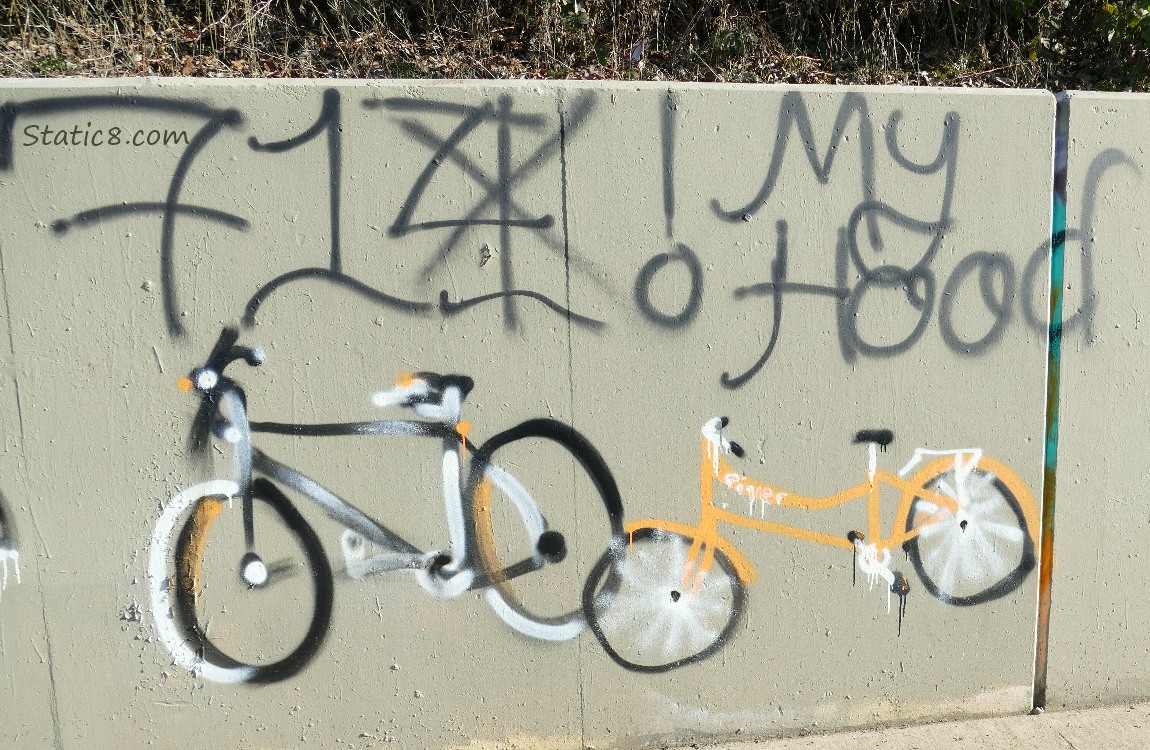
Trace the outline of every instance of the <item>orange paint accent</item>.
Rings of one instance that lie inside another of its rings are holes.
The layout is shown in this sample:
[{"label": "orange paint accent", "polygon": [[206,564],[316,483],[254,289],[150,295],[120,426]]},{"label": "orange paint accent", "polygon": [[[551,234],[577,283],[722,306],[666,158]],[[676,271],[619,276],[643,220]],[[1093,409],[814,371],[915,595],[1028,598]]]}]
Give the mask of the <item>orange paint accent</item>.
[{"label": "orange paint accent", "polygon": [[190,377],[185,376],[177,380],[176,384],[179,389],[185,393],[189,393],[193,387],[193,382]]},{"label": "orange paint accent", "polygon": [[[730,560],[738,579],[745,584],[753,583],[757,578],[757,571],[747,558],[733,544],[716,533],[712,533],[705,538],[703,542],[713,549],[721,549]],[[644,519],[625,524],[625,532],[631,535],[644,528],[651,528],[678,534],[693,541],[702,533],[700,528],[661,519]],[[706,566],[699,565],[700,572],[706,572],[713,559],[713,552],[710,560],[706,560]]]},{"label": "orange paint accent", "polygon": [[466,447],[467,437],[471,430],[472,426],[470,422],[465,420],[461,420],[456,425],[456,430],[460,437],[461,443],[461,449],[462,459],[466,461],[467,455]]},{"label": "orange paint accent", "polygon": [[480,482],[473,497],[474,525],[476,533],[476,545],[480,561],[492,584],[502,589],[507,585],[502,566],[494,540],[494,532],[491,515],[493,485],[489,478],[484,477]]},{"label": "orange paint accent", "polygon": [[721,509],[715,509],[712,515],[715,521],[721,521],[757,531],[762,531],[829,546],[847,549],[853,549],[853,543],[848,540],[845,535],[834,535],[771,521],[749,518]]},{"label": "orange paint accent", "polygon": [[396,376],[395,381],[396,386],[403,387],[409,387],[419,380],[415,374],[404,372],[405,373],[400,373]]},{"label": "orange paint accent", "polygon": [[[868,476],[867,484],[868,506],[868,534],[873,538],[879,539],[882,535],[881,510],[881,484],[877,470],[873,479]],[[899,525],[896,521],[892,529],[892,534],[897,532]],[[879,550],[887,545],[878,545]]]},{"label": "orange paint accent", "polygon": [[[682,586],[693,592],[713,563],[715,550],[719,549],[729,558],[739,580],[745,584],[753,582],[758,575],[746,557],[718,533],[718,523],[723,522],[740,527],[849,550],[855,546],[845,537],[740,514],[715,506],[713,489],[718,485],[759,504],[759,514],[769,514],[772,506],[802,510],[823,510],[866,498],[866,512],[869,529],[867,535],[878,549],[896,549],[919,534],[923,528],[940,521],[957,510],[957,502],[936,491],[924,489],[928,482],[954,467],[954,456],[945,456],[928,462],[908,480],[888,470],[876,470],[873,478],[840,492],[820,498],[797,495],[748,477],[734,469],[722,455],[714,457],[710,442],[702,438],[700,455],[700,518],[697,526],[656,519],[647,519],[626,524],[625,528],[631,537],[640,529],[651,528],[677,534],[691,541],[682,577]],[[1038,508],[1027,486],[1014,472],[998,461],[982,456],[976,467],[995,475],[1018,500],[1033,545],[1039,521]],[[883,484],[901,490],[902,494],[889,536],[884,537],[881,527],[881,488]],[[938,510],[930,515],[918,513],[908,532],[907,523],[915,498],[921,498],[933,504]]]},{"label": "orange paint accent", "polygon": [[205,497],[200,500],[192,514],[190,531],[183,557],[177,562],[181,586],[186,590],[192,592],[194,597],[198,597],[202,591],[202,562],[210,528],[224,508],[224,503],[215,498]]}]

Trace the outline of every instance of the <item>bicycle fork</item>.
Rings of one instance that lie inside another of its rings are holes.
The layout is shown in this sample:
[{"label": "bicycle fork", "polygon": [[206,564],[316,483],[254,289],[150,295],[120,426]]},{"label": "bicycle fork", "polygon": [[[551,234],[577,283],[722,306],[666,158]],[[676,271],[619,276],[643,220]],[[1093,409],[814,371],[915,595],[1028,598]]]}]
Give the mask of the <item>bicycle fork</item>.
[{"label": "bicycle fork", "polygon": [[[231,445],[233,449],[234,471],[240,491],[245,547],[245,552],[239,563],[239,574],[242,581],[251,588],[263,587],[269,583],[273,571],[256,551],[252,480],[253,450],[251,442],[251,429],[242,397],[233,388],[222,392],[221,400],[227,402],[229,417],[224,418],[218,411],[216,415],[217,422],[213,427],[218,437]],[[210,504],[201,507],[197,514],[196,528],[206,531],[222,508],[222,504]]]},{"label": "bicycle fork", "polygon": [[680,581],[679,589],[672,590],[671,597],[673,603],[678,603],[681,597],[686,596],[688,602],[697,595],[702,586],[706,576],[714,562],[716,545],[705,541],[715,534],[711,534],[701,533],[693,539],[686,556]]}]

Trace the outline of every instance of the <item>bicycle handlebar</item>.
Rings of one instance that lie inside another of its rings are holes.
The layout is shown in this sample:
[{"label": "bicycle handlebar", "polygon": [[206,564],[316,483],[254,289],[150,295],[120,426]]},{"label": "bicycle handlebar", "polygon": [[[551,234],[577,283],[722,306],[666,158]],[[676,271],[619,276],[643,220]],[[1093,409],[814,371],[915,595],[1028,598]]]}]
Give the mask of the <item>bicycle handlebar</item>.
[{"label": "bicycle handlebar", "polygon": [[237,345],[239,334],[238,330],[232,327],[226,327],[222,331],[207,360],[202,369],[211,369],[222,375],[223,370],[233,362],[242,359],[247,364],[254,367],[263,364],[266,360],[266,352],[260,347],[249,347]]},{"label": "bicycle handlebar", "polygon": [[227,327],[222,330],[204,365],[195,369],[186,377],[180,379],[177,384],[181,390],[187,392],[193,389],[208,392],[217,388],[223,378],[223,372],[231,363],[240,360],[253,367],[261,365],[266,361],[266,351],[260,347],[249,347],[237,345],[239,333],[235,328]]},{"label": "bicycle handlebar", "polygon": [[740,458],[744,456],[745,452],[741,445],[722,436],[721,430],[727,426],[730,422],[728,417],[716,417],[703,424],[702,435],[722,452],[729,452]]}]

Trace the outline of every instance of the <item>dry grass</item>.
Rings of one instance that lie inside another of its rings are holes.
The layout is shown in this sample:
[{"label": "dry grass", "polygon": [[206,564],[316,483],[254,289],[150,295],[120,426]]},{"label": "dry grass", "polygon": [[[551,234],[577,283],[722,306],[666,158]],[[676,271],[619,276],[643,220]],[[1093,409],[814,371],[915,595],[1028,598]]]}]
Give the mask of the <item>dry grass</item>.
[{"label": "dry grass", "polygon": [[[1142,29],[1138,14],[1148,0],[1104,4],[1087,0],[776,0],[769,2],[662,0],[408,0],[396,3],[370,0],[9,0],[0,9],[0,74],[7,76],[161,76],[427,78],[572,78],[817,83],[878,83],[1146,90],[1150,75],[1150,19]],[[1131,12],[1115,21],[1113,8]]]}]

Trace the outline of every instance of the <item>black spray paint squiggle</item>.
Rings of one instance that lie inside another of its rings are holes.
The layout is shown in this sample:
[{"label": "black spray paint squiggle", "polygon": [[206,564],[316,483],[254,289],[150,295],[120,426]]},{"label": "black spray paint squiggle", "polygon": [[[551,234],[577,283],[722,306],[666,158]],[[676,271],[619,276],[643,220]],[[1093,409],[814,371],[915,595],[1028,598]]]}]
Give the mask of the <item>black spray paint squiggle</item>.
[{"label": "black spray paint squiggle", "polygon": [[327,150],[327,181],[329,193],[329,212],[330,244],[328,266],[297,269],[283,274],[262,285],[245,306],[243,321],[246,327],[254,327],[259,309],[273,293],[292,282],[307,280],[320,280],[343,288],[371,302],[401,312],[418,315],[431,310],[429,303],[405,299],[374,288],[343,272],[341,240],[342,152],[341,96],[338,91],[331,89],[324,92],[322,108],[315,122],[301,134],[283,140],[265,143],[253,136],[248,141],[250,148],[257,152],[276,154],[284,153],[305,145],[324,134]]},{"label": "black spray paint squiggle", "polygon": [[194,216],[241,229],[247,229],[247,220],[228,212],[182,203],[180,197],[192,164],[201,151],[225,128],[237,128],[242,122],[242,116],[237,109],[220,109],[200,102],[159,97],[94,95],[83,96],[53,97],[0,105],[0,172],[14,168],[14,160],[12,135],[19,117],[42,115],[55,115],[79,111],[128,109],[196,117],[206,121],[183,150],[169,181],[165,201],[116,204],[82,211],[68,219],[55,220],[52,224],[54,231],[63,234],[80,223],[94,223],[128,215],[161,213],[160,266],[166,323],[169,332],[177,337],[185,333],[179,314],[179,299],[174,281],[175,232],[177,216]]},{"label": "black spray paint squiggle", "polygon": [[[840,347],[845,362],[854,362],[858,356],[887,357],[903,353],[921,339],[933,310],[937,285],[931,265],[950,223],[958,152],[959,115],[953,111],[945,116],[937,156],[927,164],[914,163],[903,154],[897,139],[902,112],[892,112],[885,127],[887,152],[898,166],[917,175],[943,174],[944,186],[937,219],[924,220],[906,215],[875,197],[873,128],[865,99],[857,95],[846,95],[840,107],[826,154],[818,159],[809,114],[800,94],[787,94],[780,108],[778,130],[766,178],[756,197],[738,210],[724,210],[716,199],[711,205],[718,217],[729,222],[747,221],[767,204],[776,187],[792,131],[797,128],[812,169],[819,183],[827,183],[839,145],[851,117],[857,119],[862,162],[861,187],[865,199],[853,209],[845,227],[840,230],[835,256],[835,284],[828,285],[788,281],[787,221],[781,220],[776,224],[776,254],[768,281],[742,286],[733,291],[736,300],[765,295],[773,301],[767,348],[755,363],[739,374],[722,373],[721,382],[727,388],[740,388],[753,378],[768,361],[778,342],[785,296],[795,294],[828,297],[834,300]],[[875,343],[864,338],[858,327],[867,293],[884,289],[903,290],[907,303],[919,316],[911,331],[889,343]],[[869,261],[862,254],[859,239],[860,224],[866,222],[868,242],[876,254],[885,249],[879,229],[879,218],[902,230],[903,235],[921,238],[925,249],[911,266]],[[859,279],[852,287],[848,280],[852,271]]]},{"label": "black spray paint squiggle", "polygon": [[[410,299],[378,289],[344,272],[343,263],[341,202],[343,186],[343,138],[342,95],[337,89],[328,89],[315,122],[300,134],[273,142],[250,136],[247,146],[257,153],[284,154],[322,137],[327,151],[326,181],[329,189],[330,246],[326,265],[295,269],[260,284],[244,308],[243,323],[253,327],[260,309],[277,290],[291,283],[315,280],[338,286],[368,301],[409,315],[423,315],[435,308],[448,317],[490,300],[502,301],[505,325],[510,329],[518,327],[516,300],[534,300],[573,323],[594,330],[603,328],[604,322],[576,312],[536,291],[516,287],[512,262],[511,229],[534,230],[546,247],[564,257],[565,271],[590,269],[590,264],[570,256],[567,237],[559,244],[541,232],[555,225],[555,216],[529,217],[512,196],[512,189],[555,156],[568,132],[575,132],[587,121],[593,106],[593,95],[581,96],[555,136],[548,139],[513,170],[510,163],[512,128],[542,129],[547,121],[542,115],[514,113],[511,96],[501,96],[496,103],[470,107],[451,103],[397,98],[364,101],[364,108],[416,114],[462,116],[464,122],[442,139],[417,119],[403,118],[399,124],[415,142],[433,147],[435,154],[400,208],[388,234],[397,238],[416,231],[450,228],[454,230],[441,247],[441,259],[427,264],[426,274],[446,260],[467,227],[488,225],[500,227],[501,292],[452,301],[443,290],[435,302]],[[156,214],[161,218],[160,272],[165,320],[169,333],[177,337],[185,334],[176,271],[175,239],[179,220],[189,218],[206,220],[242,231],[250,229],[250,220],[223,209],[184,203],[179,199],[194,162],[217,136],[244,123],[238,109],[221,109],[200,102],[158,97],[101,95],[46,98],[0,105],[0,171],[15,168],[13,132],[20,117],[95,110],[153,112],[199,118],[205,121],[186,144],[171,175],[164,200],[124,202],[82,210],[70,216],[53,220],[50,226],[61,236],[79,227],[137,215]],[[446,158],[454,162],[486,189],[486,195],[462,218],[413,223],[412,216],[433,172]],[[487,176],[461,149],[461,141],[481,124],[495,123],[499,146],[499,168],[496,177]],[[498,217],[483,216],[494,205]]]},{"label": "black spray paint squiggle", "polygon": [[13,516],[6,506],[4,497],[0,493],[0,597],[8,585],[11,573],[12,577],[17,584],[21,583],[20,553],[17,541]]},{"label": "black spray paint squiggle", "polygon": [[[513,169],[510,161],[513,128],[541,131],[548,122],[540,115],[514,113],[512,97],[503,94],[497,102],[476,106],[398,98],[365,101],[363,106],[369,110],[382,109],[397,113],[412,113],[424,116],[446,115],[463,119],[446,137],[440,137],[419,120],[410,118],[400,119],[401,128],[415,141],[433,150],[432,156],[413,184],[388,232],[392,237],[403,237],[413,232],[446,229],[453,230],[442,244],[437,258],[424,266],[420,275],[429,275],[447,262],[450,255],[457,250],[464,231],[470,226],[498,226],[500,233],[499,248],[500,292],[452,302],[446,290],[441,291],[439,308],[444,315],[453,315],[483,302],[501,300],[505,327],[509,330],[518,329],[517,299],[534,299],[550,309],[567,317],[570,322],[593,329],[602,328],[603,322],[579,314],[538,292],[517,288],[514,275],[512,229],[532,230],[545,247],[571,264],[565,221],[563,243],[552,242],[543,232],[556,224],[554,215],[532,216],[511,197],[514,189],[562,150],[564,140],[584,125],[592,110],[592,98],[587,95],[574,104],[571,119],[563,119],[557,132]],[[436,171],[446,161],[451,161],[482,188],[484,194],[463,217],[420,221],[412,220]],[[498,169],[495,176],[488,175],[461,149],[464,141],[486,123],[495,124],[497,134]],[[494,206],[498,217],[485,218],[484,213]]]},{"label": "black spray paint squiggle", "polygon": [[[650,322],[663,328],[674,329],[689,325],[696,317],[701,308],[703,297],[703,268],[698,256],[691,248],[682,243],[676,243],[671,253],[661,253],[654,256],[641,267],[636,278],[634,293],[635,302],[642,315]],[[674,173],[676,113],[679,108],[679,99],[674,93],[668,92],[661,115],[663,205],[667,239],[673,239],[676,206]],[[688,272],[688,296],[681,310],[676,313],[665,312],[656,307],[651,298],[651,287],[658,275],[673,262],[682,263]]]},{"label": "black spray paint squiggle", "polygon": [[[1039,243],[1020,273],[1004,248],[979,248],[962,257],[948,275],[939,277],[936,255],[951,226],[961,118],[953,111],[944,117],[936,156],[921,164],[905,156],[899,142],[903,113],[895,110],[882,128],[884,145],[879,145],[866,96],[853,92],[842,97],[825,149],[819,147],[804,95],[789,91],[780,103],[763,181],[752,199],[732,209],[717,197],[710,204],[717,221],[746,224],[750,232],[762,231],[750,220],[768,209],[779,193],[788,149],[799,148],[819,184],[830,182],[838,152],[847,144],[857,145],[859,200],[840,229],[834,251],[833,280],[794,279],[786,216],[774,221],[775,253],[768,278],[729,290],[737,303],[766,298],[772,308],[762,316],[766,346],[754,361],[723,373],[719,380],[728,388],[741,388],[762,371],[782,340],[785,302],[796,295],[831,300],[842,359],[887,358],[905,353],[923,338],[936,311],[940,337],[949,349],[962,356],[982,355],[1000,342],[1019,312],[1035,333],[1045,330],[1042,273],[1050,243]],[[317,141],[325,143],[330,243],[324,263],[292,270],[259,284],[243,310],[243,323],[253,326],[263,305],[283,286],[316,281],[340,287],[373,304],[407,315],[424,316],[435,310],[447,317],[498,300],[506,329],[518,328],[520,303],[530,301],[588,330],[603,330],[605,322],[571,310],[570,273],[576,269],[601,284],[603,275],[572,252],[566,211],[567,171],[562,163],[563,215],[561,224],[552,213],[532,214],[515,197],[545,162],[565,158],[565,142],[587,124],[594,109],[594,95],[577,97],[566,115],[560,106],[558,128],[517,166],[511,162],[515,136],[544,134],[552,118],[541,114],[517,112],[507,94],[477,105],[396,97],[363,101],[363,109],[391,114],[412,142],[428,148],[430,159],[414,181],[387,231],[395,239],[419,232],[448,230],[436,256],[420,269],[424,277],[445,266],[471,226],[499,227],[499,291],[454,299],[444,289],[428,300],[383,290],[349,275],[344,269],[341,205],[344,176],[344,93],[327,89],[315,121],[300,133],[275,141],[250,136],[246,145],[255,152],[275,157]],[[165,323],[172,336],[184,335],[182,300],[178,283],[176,234],[183,221],[205,221],[239,231],[251,229],[251,220],[223,208],[185,203],[181,197],[196,160],[218,136],[238,129],[244,122],[241,111],[196,101],[150,96],[97,95],[50,97],[0,105],[0,171],[16,168],[14,132],[19,118],[93,111],[159,113],[201,121],[178,157],[161,200],[138,200],[88,208],[50,222],[57,235],[127,217],[155,215],[160,218],[159,260]],[[635,269],[632,301],[646,323],[669,331],[690,326],[706,301],[705,261],[721,248],[696,249],[675,240],[677,205],[675,164],[680,95],[669,91],[660,107],[663,213],[670,246]],[[1130,156],[1111,148],[1095,157],[1084,179],[1081,227],[1066,230],[1066,240],[1081,245],[1079,309],[1067,317],[1065,331],[1081,330],[1088,344],[1094,339],[1094,320],[1101,297],[1093,282],[1095,197],[1100,181],[1114,167],[1136,168]],[[911,176],[939,175],[943,189],[936,216],[920,217],[903,214],[878,195],[875,174],[880,155]],[[563,259],[567,294],[561,302],[518,284],[514,258],[522,254],[520,233],[528,233],[541,247]],[[480,188],[480,197],[461,217],[419,217],[438,169],[449,161]],[[497,144],[497,169],[489,174],[466,147],[485,128],[493,128]],[[901,293],[911,322],[899,324],[875,318],[873,299]],[[685,270],[688,279],[679,303],[654,299],[653,288],[665,275]],[[891,230],[921,247],[910,260],[888,261]],[[981,307],[990,324],[978,331],[967,330],[963,299]],[[445,118],[457,120],[443,135],[426,123]]]}]

